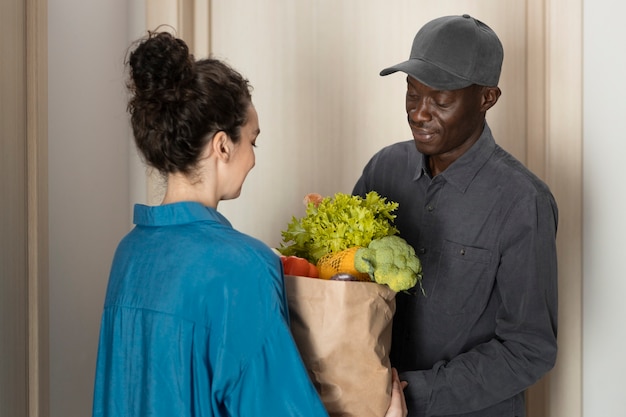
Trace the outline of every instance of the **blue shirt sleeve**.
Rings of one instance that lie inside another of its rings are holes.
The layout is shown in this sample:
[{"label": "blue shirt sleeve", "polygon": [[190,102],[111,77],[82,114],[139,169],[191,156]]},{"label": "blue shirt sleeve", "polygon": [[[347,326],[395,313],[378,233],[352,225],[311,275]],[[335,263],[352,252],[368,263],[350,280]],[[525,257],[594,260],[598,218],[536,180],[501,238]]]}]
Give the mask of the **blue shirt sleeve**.
[{"label": "blue shirt sleeve", "polygon": [[273,330],[267,334],[267,339],[262,348],[243,371],[239,382],[226,400],[226,405],[229,411],[228,415],[239,416],[251,416],[255,415],[274,416],[328,416],[303,366],[298,352],[295,348],[290,332],[285,326],[275,326]]}]

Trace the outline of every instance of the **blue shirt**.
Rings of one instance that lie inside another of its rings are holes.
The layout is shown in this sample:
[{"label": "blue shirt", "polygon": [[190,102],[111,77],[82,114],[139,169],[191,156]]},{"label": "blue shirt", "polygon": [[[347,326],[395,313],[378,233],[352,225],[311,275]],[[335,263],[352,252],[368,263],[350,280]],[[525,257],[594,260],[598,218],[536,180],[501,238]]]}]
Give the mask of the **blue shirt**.
[{"label": "blue shirt", "polygon": [[417,151],[414,140],[398,143],[381,150],[368,163],[353,192],[362,196],[371,189],[400,204],[395,221],[400,233],[415,249],[423,264],[423,286],[427,297],[398,293],[390,360],[409,384],[405,391],[410,416],[458,416],[507,417],[524,415],[523,391],[553,367],[556,358],[557,300],[557,263],[556,250],[557,206],[547,186],[514,158],[495,143],[489,128],[486,124],[482,136],[468,151],[437,176],[431,177],[426,157]]},{"label": "blue shirt", "polygon": [[134,215],[136,227],[121,241],[113,261],[102,318],[96,372],[93,415],[99,417],[186,416],[328,416],[309,378],[290,333],[282,270],[279,258],[263,243],[233,229],[229,222],[215,210],[196,203],[189,202],[153,207],[136,205]]}]

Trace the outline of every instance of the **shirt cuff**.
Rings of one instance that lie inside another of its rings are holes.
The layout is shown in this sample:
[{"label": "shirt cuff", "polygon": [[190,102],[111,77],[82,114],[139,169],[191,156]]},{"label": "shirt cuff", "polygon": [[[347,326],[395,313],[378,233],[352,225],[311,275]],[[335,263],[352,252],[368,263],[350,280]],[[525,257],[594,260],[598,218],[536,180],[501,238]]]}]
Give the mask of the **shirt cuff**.
[{"label": "shirt cuff", "polygon": [[404,391],[407,407],[411,416],[420,417],[426,416],[426,414],[432,390],[432,381],[429,382],[429,376],[433,371],[408,371],[399,373],[400,381],[407,381],[408,385]]}]

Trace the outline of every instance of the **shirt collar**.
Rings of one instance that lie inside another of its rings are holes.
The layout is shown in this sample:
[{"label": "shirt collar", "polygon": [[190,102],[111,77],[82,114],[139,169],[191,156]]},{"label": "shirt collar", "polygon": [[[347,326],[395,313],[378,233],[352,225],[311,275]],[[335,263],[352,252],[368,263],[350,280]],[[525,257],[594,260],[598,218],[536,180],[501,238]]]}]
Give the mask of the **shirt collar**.
[{"label": "shirt collar", "polygon": [[165,226],[186,224],[201,221],[213,221],[219,223],[228,227],[232,227],[229,221],[220,213],[214,208],[208,207],[196,202],[180,202],[176,203],[168,204],[157,206],[149,206],[137,203],[134,207],[134,223],[139,226]]},{"label": "shirt collar", "polygon": [[[484,129],[481,135],[474,145],[440,174],[446,181],[461,191],[465,191],[479,170],[488,159],[495,148],[495,142],[490,129],[486,122]],[[414,180],[418,179],[427,172],[427,161],[426,156],[418,152],[417,156]]]}]

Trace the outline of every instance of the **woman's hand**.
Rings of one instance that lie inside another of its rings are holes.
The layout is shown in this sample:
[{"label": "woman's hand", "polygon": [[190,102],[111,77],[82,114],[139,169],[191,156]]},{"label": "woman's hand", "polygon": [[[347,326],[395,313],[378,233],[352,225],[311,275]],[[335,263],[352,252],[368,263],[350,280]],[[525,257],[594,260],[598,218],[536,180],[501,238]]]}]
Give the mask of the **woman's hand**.
[{"label": "woman's hand", "polygon": [[396,369],[392,367],[392,392],[390,404],[388,409],[384,417],[406,417],[408,414],[403,389],[409,384],[405,381],[400,381],[398,373]]}]

